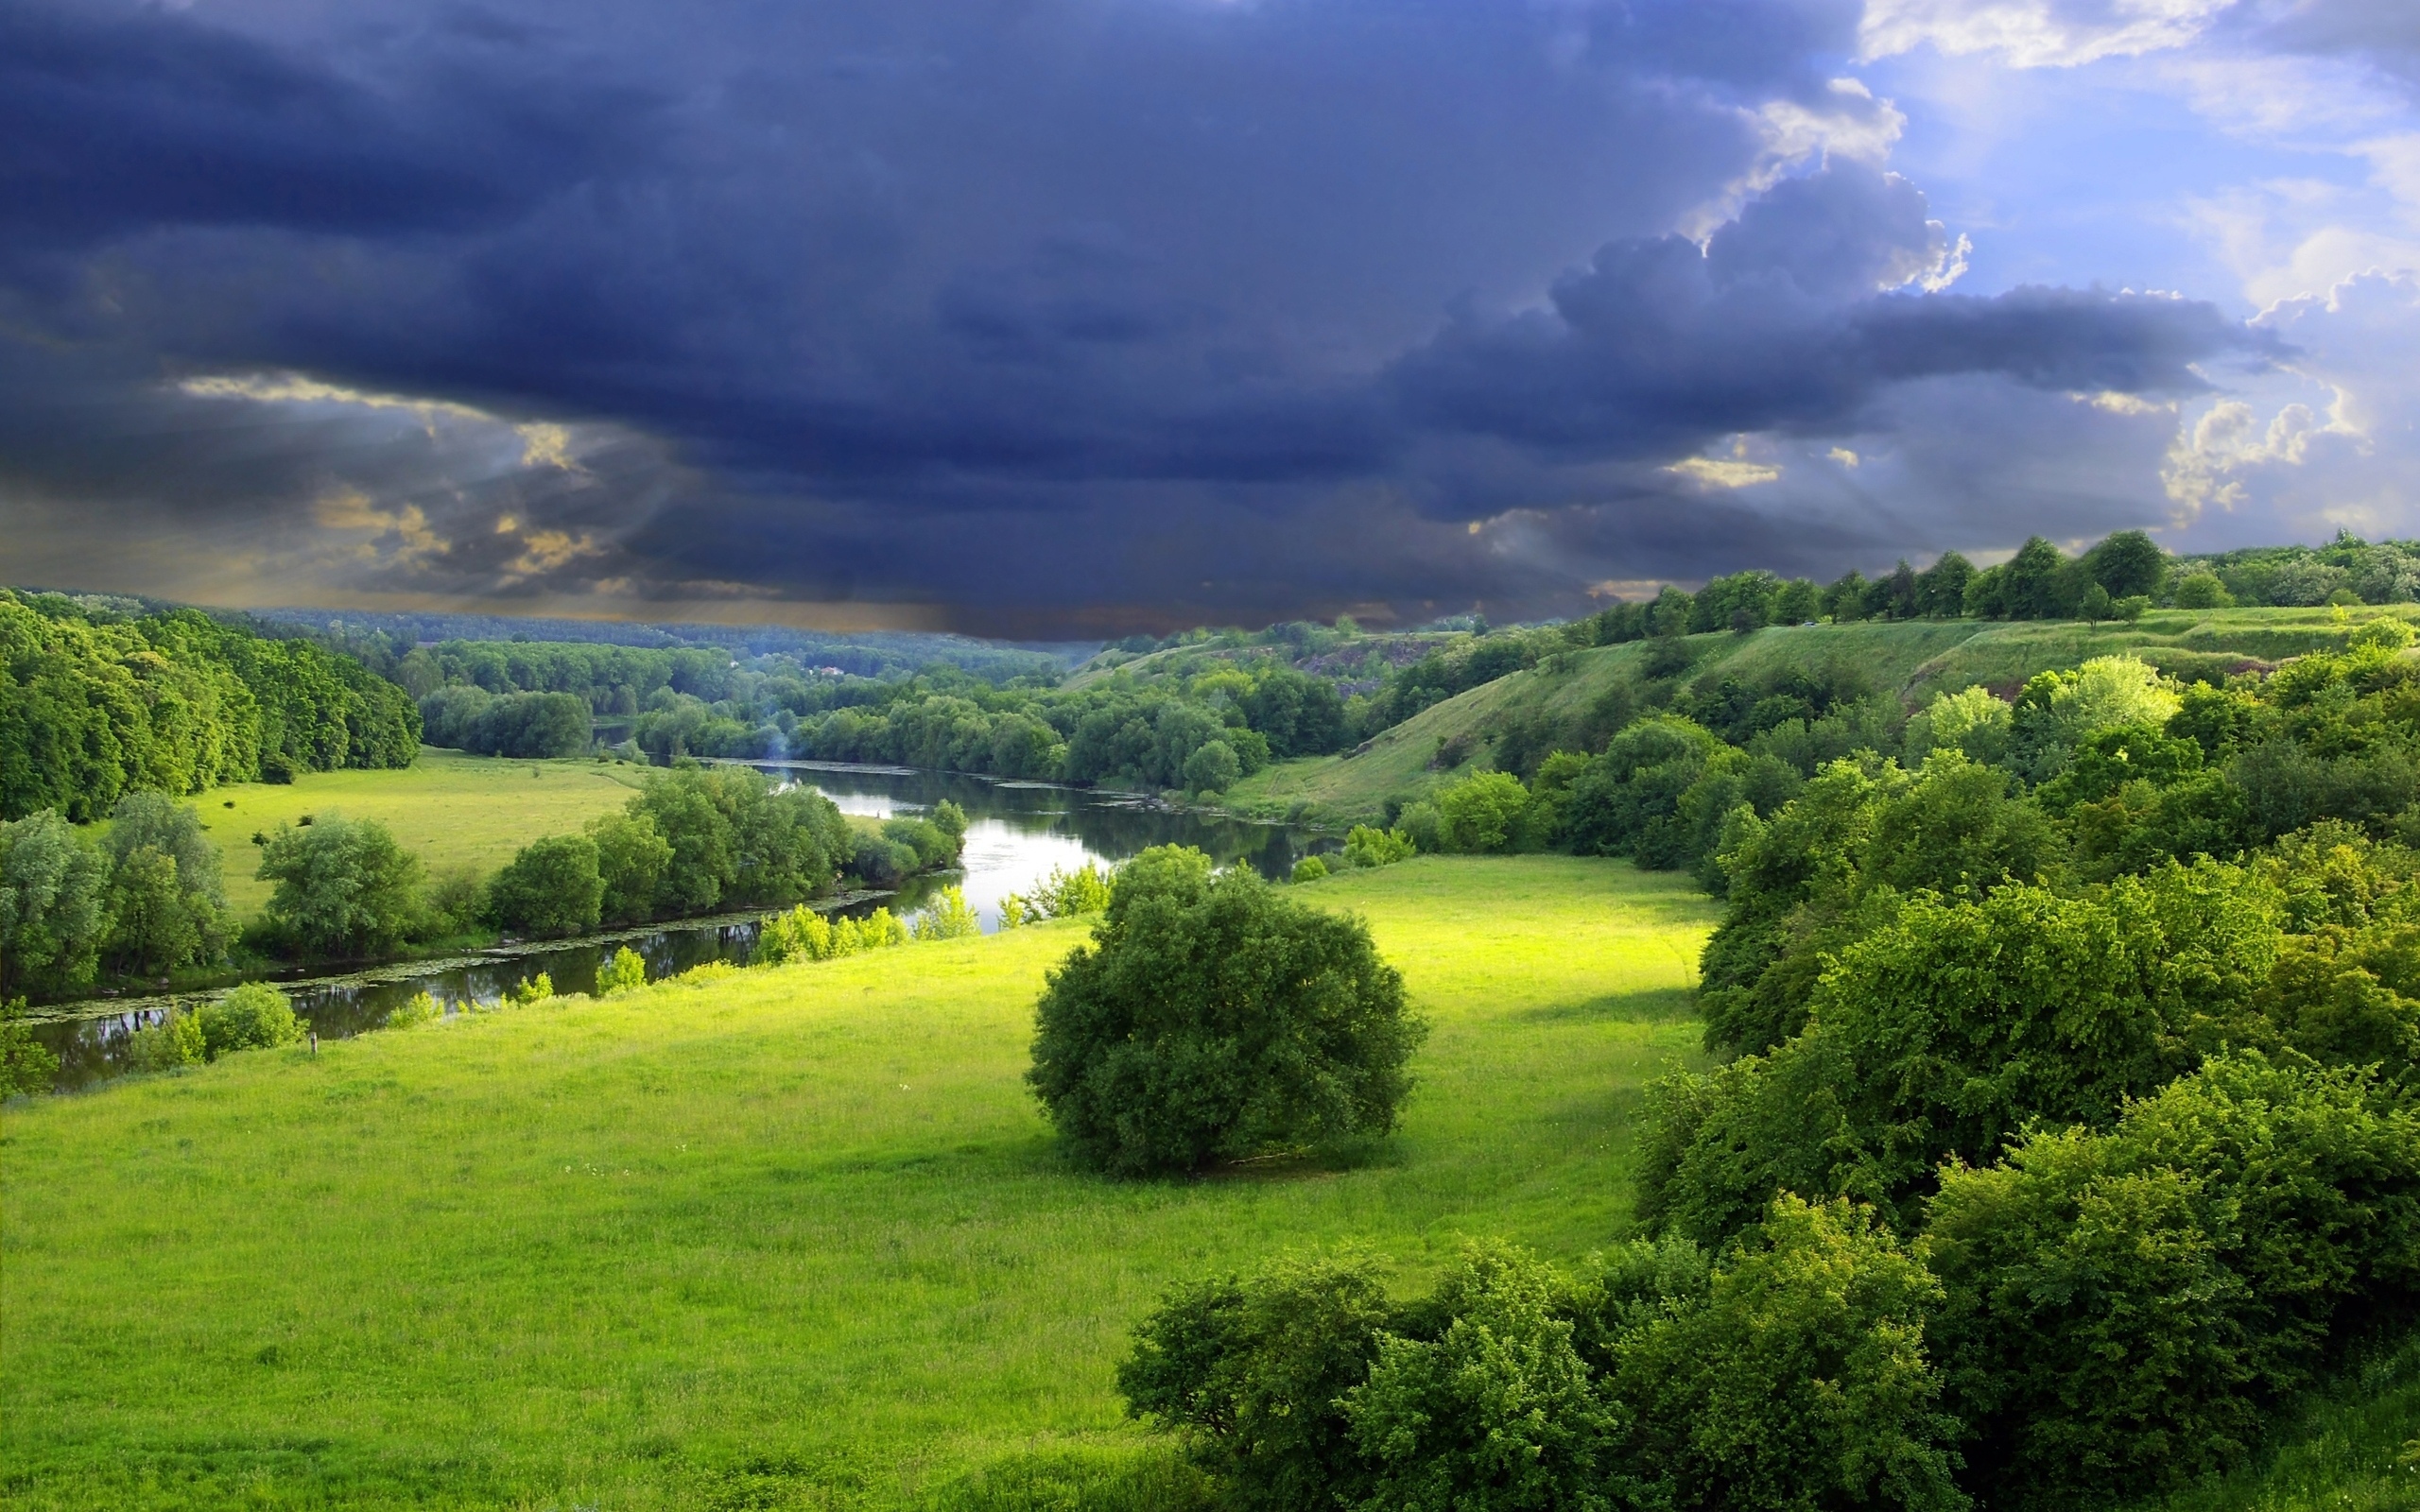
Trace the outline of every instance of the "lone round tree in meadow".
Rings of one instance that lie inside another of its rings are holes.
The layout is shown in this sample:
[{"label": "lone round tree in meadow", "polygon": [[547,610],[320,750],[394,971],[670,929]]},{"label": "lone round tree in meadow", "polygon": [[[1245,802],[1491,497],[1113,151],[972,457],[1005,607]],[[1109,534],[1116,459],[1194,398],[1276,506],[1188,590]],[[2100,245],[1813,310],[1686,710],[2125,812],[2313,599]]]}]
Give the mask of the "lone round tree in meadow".
[{"label": "lone round tree in meadow", "polygon": [[1028,1080],[1071,1152],[1083,1162],[1120,1176],[1195,1170],[1212,1162],[1392,1130],[1411,1083],[1407,1064],[1426,1027],[1406,1011],[1400,974],[1380,958],[1361,920],[1307,907],[1241,868],[1215,875],[1201,851],[1174,846],[1148,850],[1119,870],[1105,915],[1089,946],[1080,947],[1046,979]]}]

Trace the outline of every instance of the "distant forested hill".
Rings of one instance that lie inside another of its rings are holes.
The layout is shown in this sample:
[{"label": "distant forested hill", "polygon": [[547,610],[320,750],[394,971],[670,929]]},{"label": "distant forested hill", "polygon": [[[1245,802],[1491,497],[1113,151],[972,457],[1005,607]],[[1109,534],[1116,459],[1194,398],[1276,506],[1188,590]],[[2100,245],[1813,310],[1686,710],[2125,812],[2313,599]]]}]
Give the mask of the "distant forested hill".
[{"label": "distant forested hill", "polygon": [[55,808],[78,822],[106,817],[125,792],[146,788],[184,795],[221,782],[288,778],[296,772],[409,765],[419,747],[421,718],[409,696],[356,661],[302,639],[266,639],[192,609],[131,614],[112,602],[0,589],[0,820]]},{"label": "distant forested hill", "polygon": [[413,646],[443,642],[588,644],[659,649],[709,646],[743,656],[787,656],[809,666],[828,665],[858,677],[896,676],[938,664],[954,665],[990,679],[1061,673],[1094,653],[1099,643],[1001,643],[950,634],[890,631],[822,632],[770,626],[739,627],[528,618],[469,614],[373,612],[289,608],[253,610],[255,619],[301,627],[345,642],[367,633],[395,641],[398,658]]}]

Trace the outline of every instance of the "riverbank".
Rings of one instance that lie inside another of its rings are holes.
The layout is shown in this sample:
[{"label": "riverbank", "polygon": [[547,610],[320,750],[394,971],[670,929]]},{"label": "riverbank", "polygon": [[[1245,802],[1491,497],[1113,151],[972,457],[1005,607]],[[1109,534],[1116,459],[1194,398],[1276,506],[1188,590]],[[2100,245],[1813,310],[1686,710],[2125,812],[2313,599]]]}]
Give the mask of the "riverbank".
[{"label": "riverbank", "polygon": [[1080,920],[488,1016],[294,1052],[256,1052],[192,1072],[7,1108],[9,1326],[0,1337],[0,1442],[16,1507],[272,1505],[918,1505],[984,1468],[1072,1454],[1123,1461],[1159,1451],[1122,1418],[1111,1377],[1132,1320],[1170,1281],[1294,1248],[1367,1244],[1414,1287],[1467,1235],[1500,1234],[1565,1258],[1607,1243],[1629,1211],[1634,1123],[1647,1079],[1697,1053],[1688,986],[1713,906],[1680,881],[1612,862],[1547,857],[1425,859],[1303,888],[1306,901],[1362,913],[1433,1029],[1400,1137],[1354,1156],[1181,1183],[1107,1183],[1062,1164],[1022,1084],[1041,974],[1084,936]]}]

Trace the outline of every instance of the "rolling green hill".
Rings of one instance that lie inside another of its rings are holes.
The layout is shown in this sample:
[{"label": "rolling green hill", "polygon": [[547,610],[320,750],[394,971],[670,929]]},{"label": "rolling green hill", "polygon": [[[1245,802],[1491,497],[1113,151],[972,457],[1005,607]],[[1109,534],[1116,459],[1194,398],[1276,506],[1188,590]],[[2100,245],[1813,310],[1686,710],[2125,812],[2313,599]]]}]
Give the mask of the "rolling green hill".
[{"label": "rolling green hill", "polygon": [[[1749,679],[1774,667],[1847,663],[1913,711],[1939,695],[1979,683],[2010,696],[2031,675],[2104,655],[2132,653],[2184,678],[2256,668],[2341,642],[2350,626],[2382,614],[2420,619],[2420,607],[2355,610],[2341,623],[2331,608],[2153,611],[2135,624],[1928,620],[1769,627],[1743,635],[1722,632],[1687,637],[1693,663],[1678,683],[1728,673]],[[1391,798],[1418,798],[1466,765],[1487,764],[1489,741],[1514,720],[1542,715],[1565,725],[1579,724],[1612,698],[1651,704],[1642,668],[1651,643],[1571,650],[1443,701],[1381,732],[1347,755],[1282,762],[1236,784],[1224,802],[1238,813],[1270,816],[1293,815],[1344,823],[1375,818]],[[1442,769],[1435,765],[1442,746],[1460,758]]]}]

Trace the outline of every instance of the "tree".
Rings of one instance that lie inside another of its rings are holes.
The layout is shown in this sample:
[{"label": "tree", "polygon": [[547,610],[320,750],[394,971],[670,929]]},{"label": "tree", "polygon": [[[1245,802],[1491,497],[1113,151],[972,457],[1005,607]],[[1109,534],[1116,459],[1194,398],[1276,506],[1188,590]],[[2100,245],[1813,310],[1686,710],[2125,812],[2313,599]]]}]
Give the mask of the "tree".
[{"label": "tree", "polygon": [[265,847],[257,876],[277,884],[265,914],[269,927],[302,951],[321,956],[362,957],[390,950],[409,936],[419,918],[421,869],[418,860],[404,851],[382,823],[324,816],[312,824],[281,830]]},{"label": "tree", "polygon": [[216,960],[226,949],[229,915],[216,850],[204,836],[197,814],[160,793],[144,789],[122,798],[102,847],[113,859],[109,903],[111,925],[105,952],[115,969],[147,974],[165,972],[194,962]]},{"label": "tree", "polygon": [[647,969],[644,957],[625,945],[616,950],[614,955],[599,967],[596,985],[596,996],[603,997],[642,988],[647,984]]},{"label": "tree", "polygon": [[1028,1079],[1073,1156],[1121,1176],[1197,1169],[1212,1161],[1392,1129],[1411,1085],[1407,1065],[1425,1027],[1406,1011],[1400,975],[1379,958],[1365,924],[1296,902],[1244,868],[1213,876],[1207,856],[1191,849],[1159,846],[1119,869],[1102,923],[1046,980]]},{"label": "tree", "polygon": [[82,843],[73,828],[55,811],[43,811],[11,823],[0,823],[0,993],[68,990],[89,982],[95,973],[106,921],[107,859]]},{"label": "tree", "polygon": [[1223,740],[1213,739],[1197,747],[1185,758],[1183,770],[1185,786],[1194,793],[1218,793],[1232,787],[1241,775],[1239,761],[1233,747]]},{"label": "tree", "polygon": [[600,816],[589,822],[586,832],[597,850],[597,868],[604,885],[599,918],[616,923],[635,922],[649,918],[673,858],[673,850],[646,813],[627,813]]},{"label": "tree", "polygon": [[2156,594],[2168,572],[2168,555],[2141,530],[2126,530],[2110,535],[2085,553],[2083,560],[2092,577],[2111,600]]},{"label": "tree", "polygon": [[596,842],[585,834],[546,836],[526,845],[490,884],[487,913],[504,929],[534,936],[566,936],[589,932],[597,926],[606,885],[599,870],[599,852]]}]

